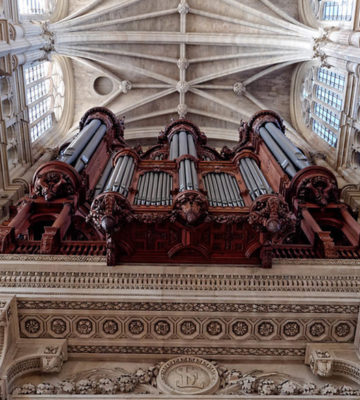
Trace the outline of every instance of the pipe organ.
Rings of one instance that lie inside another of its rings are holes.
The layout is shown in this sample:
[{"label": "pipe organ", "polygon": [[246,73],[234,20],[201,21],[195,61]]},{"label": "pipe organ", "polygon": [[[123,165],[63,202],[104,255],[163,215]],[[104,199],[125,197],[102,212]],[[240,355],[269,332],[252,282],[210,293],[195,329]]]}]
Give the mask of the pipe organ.
[{"label": "pipe organ", "polygon": [[170,160],[181,158],[179,165],[179,191],[190,190],[198,190],[199,186],[198,183],[198,179],[194,161],[192,158],[197,158],[197,154],[194,141],[194,137],[188,132],[184,130],[180,130],[173,135],[170,142]]},{"label": "pipe organ", "polygon": [[172,176],[165,172],[147,172],[140,176],[137,187],[137,192],[135,196],[134,203],[135,205],[158,206],[170,206],[172,203]]},{"label": "pipe organ", "polygon": [[57,160],[46,163],[35,172],[30,193],[14,211],[12,219],[0,227],[0,249],[2,253],[68,254],[85,256],[102,255],[109,266],[124,262],[234,264],[270,267],[272,258],[359,258],[360,228],[347,206],[339,201],[339,191],[334,175],[325,168],[311,165],[302,152],[287,139],[281,118],[274,112],[264,110],[254,115],[248,123],[242,123],[239,130],[239,142],[233,149],[225,148],[220,151],[207,145],[207,138],[194,123],[181,119],[173,122],[159,135],[157,144],[146,150],[129,146],[123,138],[124,124],[106,108],[95,108],[88,111],[80,122],[80,131],[68,145],[63,147]]},{"label": "pipe organ", "polygon": [[132,156],[128,155],[120,155],[116,160],[115,165],[105,187],[105,192],[117,192],[127,198],[129,188],[132,178],[134,171],[134,160]]},{"label": "pipe organ", "polygon": [[253,200],[259,196],[265,194],[269,194],[273,192],[267,181],[264,175],[254,159],[246,157],[240,160],[239,167],[242,176],[245,182],[251,198]]},{"label": "pipe organ", "polygon": [[205,189],[207,193],[210,206],[215,207],[244,207],[244,202],[242,198],[238,184],[235,177],[227,173],[209,173],[204,176],[204,181]]}]

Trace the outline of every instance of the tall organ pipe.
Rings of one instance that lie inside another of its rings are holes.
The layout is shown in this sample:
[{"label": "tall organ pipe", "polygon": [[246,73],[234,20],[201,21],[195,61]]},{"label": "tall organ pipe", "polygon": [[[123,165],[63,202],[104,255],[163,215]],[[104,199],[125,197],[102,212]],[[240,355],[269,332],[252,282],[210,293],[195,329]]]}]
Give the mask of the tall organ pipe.
[{"label": "tall organ pipe", "polygon": [[262,172],[254,160],[247,158],[242,158],[240,162],[239,168],[246,185],[249,191],[249,193],[253,201],[257,197],[263,194],[272,193],[272,190]]},{"label": "tall organ pipe", "polygon": [[86,165],[89,161],[104,136],[106,132],[106,126],[102,123],[99,128],[97,130],[95,134],[82,152],[76,163],[74,168],[79,172],[83,171],[82,170]]},{"label": "tall organ pipe", "polygon": [[279,146],[270,135],[266,128],[262,127],[260,129],[260,135],[263,139],[275,157],[276,159],[283,169],[291,178],[296,174],[296,170],[292,163]]},{"label": "tall organ pipe", "polygon": [[281,148],[293,163],[299,170],[306,167],[310,165],[305,155],[291,142],[277,126],[273,123],[266,123],[265,126],[266,129]]},{"label": "tall organ pipe", "polygon": [[173,160],[178,157],[179,153],[179,136],[180,135],[176,134],[174,135],[173,135],[170,146],[170,160]]},{"label": "tall organ pipe", "polygon": [[135,166],[134,163],[133,157],[126,155],[124,156],[120,156],[117,161],[114,169],[106,185],[105,191],[114,191],[119,193],[126,197],[128,193],[129,186],[130,186]]},{"label": "tall organ pipe", "polygon": [[245,161],[254,179],[257,186],[261,193],[262,194],[266,194],[268,191],[262,180],[259,172],[260,170],[257,165],[255,161],[251,159],[247,158],[246,157]]},{"label": "tall organ pipe", "polygon": [[133,176],[134,168],[134,161],[132,157],[131,156],[128,162],[127,168],[124,174],[124,176],[119,189],[119,192],[125,196],[125,198],[128,194],[128,190]]},{"label": "tall organ pipe", "polygon": [[260,192],[252,175],[244,159],[242,159],[240,163],[240,171],[244,179],[246,185],[249,190],[250,195],[253,200],[260,195]]},{"label": "tall organ pipe", "polygon": [[[194,157],[197,157],[197,154],[193,136],[189,132],[188,134],[185,130],[181,130],[173,135],[170,143],[170,160],[173,160],[184,155],[188,154]],[[180,162],[179,169],[179,191],[190,190],[198,190],[199,187],[197,174],[194,161],[186,159]]]},{"label": "tall organ pipe", "polygon": [[94,195],[96,196],[100,194],[103,190],[106,182],[108,179],[112,169],[112,157],[110,157],[110,158],[104,169],[102,174],[96,185]]},{"label": "tall organ pipe", "polygon": [[120,185],[125,173],[125,171],[127,167],[129,159],[129,156],[125,155],[122,159],[122,161],[119,169],[114,181],[113,186],[111,190],[114,191],[118,191]]},{"label": "tall organ pipe", "polygon": [[73,164],[77,159],[80,154],[92,138],[94,134],[95,134],[102,123],[99,119],[94,119],[89,122],[81,131],[78,135],[70,144],[63,153],[62,160],[63,161],[68,164]]}]

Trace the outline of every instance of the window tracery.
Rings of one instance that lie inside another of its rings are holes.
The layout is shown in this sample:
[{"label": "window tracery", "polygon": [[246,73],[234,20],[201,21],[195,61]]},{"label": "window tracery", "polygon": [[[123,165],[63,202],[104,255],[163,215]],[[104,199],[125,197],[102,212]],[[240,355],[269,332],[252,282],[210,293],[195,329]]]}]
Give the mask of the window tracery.
[{"label": "window tracery", "polygon": [[321,21],[351,21],[353,17],[353,12],[354,0],[333,0],[329,1],[315,0],[311,0],[311,6],[312,10],[316,18]]},{"label": "window tracery", "polygon": [[323,67],[312,67],[309,71],[304,81],[302,93],[303,101],[303,117],[306,124],[312,131],[331,146],[336,147],[338,136],[340,129],[340,119],[344,101],[343,100],[346,81],[346,76],[332,69],[328,69]]},{"label": "window tracery", "polygon": [[24,67],[24,75],[26,90],[26,95],[30,127],[30,136],[32,143],[51,129],[54,122],[60,121],[64,107],[65,85],[61,68],[56,61],[51,62],[47,61],[43,61],[34,65],[29,65]]},{"label": "window tracery", "polygon": [[44,20],[48,19],[53,12],[56,6],[56,0],[18,0],[18,4],[19,14],[22,18],[27,19],[29,18],[34,19],[39,19]]},{"label": "window tracery", "polygon": [[353,4],[353,0],[342,0],[338,1],[329,1],[323,2],[321,16],[322,21],[351,21],[352,19]]}]

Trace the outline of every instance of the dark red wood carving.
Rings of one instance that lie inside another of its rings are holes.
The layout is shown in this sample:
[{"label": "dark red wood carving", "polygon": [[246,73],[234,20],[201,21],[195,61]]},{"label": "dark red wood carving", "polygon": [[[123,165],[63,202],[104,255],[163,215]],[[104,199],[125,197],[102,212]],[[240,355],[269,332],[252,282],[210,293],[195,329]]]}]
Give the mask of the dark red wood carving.
[{"label": "dark red wood carving", "polygon": [[[226,147],[220,152],[208,145],[206,136],[192,123],[183,119],[173,122],[159,135],[158,143],[144,153],[139,145],[132,149],[124,140],[124,124],[109,110],[95,107],[86,113],[79,124],[81,130],[94,118],[106,126],[106,133],[83,169],[78,173],[72,165],[59,161],[46,162],[35,173],[30,194],[18,204],[15,215],[0,228],[0,253],[40,254],[104,255],[109,266],[127,262],[162,263],[203,263],[249,265],[270,267],[273,258],[360,258],[360,225],[356,223],[347,206],[339,201],[339,191],[334,175],[324,167],[312,166],[300,169],[292,179],[283,169],[259,134],[260,129],[270,122],[283,132],[284,128],[281,118],[272,111],[260,111],[247,122],[241,121],[239,132],[239,143],[232,149]],[[120,157],[133,159],[125,195],[110,189],[95,196],[97,185],[108,163],[114,172]],[[170,144],[173,137],[184,130],[195,150],[170,159]],[[196,182],[196,189],[180,190],[179,170],[185,163]],[[252,170],[260,189],[249,187],[248,179]],[[268,186],[266,195],[261,192],[264,180]],[[166,191],[157,191],[161,181]],[[150,187],[145,192],[144,181]]]}]

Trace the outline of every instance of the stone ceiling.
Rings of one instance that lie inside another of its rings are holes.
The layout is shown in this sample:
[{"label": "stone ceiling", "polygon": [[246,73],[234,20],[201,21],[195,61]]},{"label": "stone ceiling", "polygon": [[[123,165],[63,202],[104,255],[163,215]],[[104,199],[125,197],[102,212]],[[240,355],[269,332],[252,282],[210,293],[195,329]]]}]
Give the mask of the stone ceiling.
[{"label": "stone ceiling", "polygon": [[172,118],[185,117],[196,123],[205,131],[209,138],[223,141],[237,139],[237,129],[240,119],[247,119],[259,109],[270,108],[279,112],[286,121],[291,134],[289,103],[291,75],[296,63],[312,59],[314,30],[298,22],[297,2],[284,0],[127,0],[83,1],[70,2],[70,16],[49,26],[49,30],[54,32],[56,53],[68,56],[73,60],[75,79],[75,110],[74,127],[86,110],[95,106],[107,106],[120,117],[126,116],[126,137],[136,140],[156,137],[158,133]]}]

